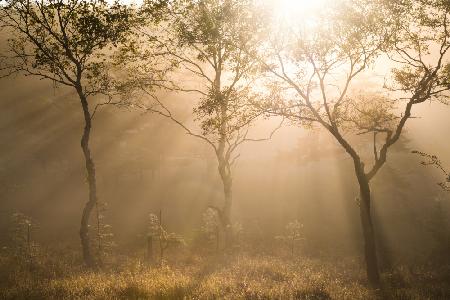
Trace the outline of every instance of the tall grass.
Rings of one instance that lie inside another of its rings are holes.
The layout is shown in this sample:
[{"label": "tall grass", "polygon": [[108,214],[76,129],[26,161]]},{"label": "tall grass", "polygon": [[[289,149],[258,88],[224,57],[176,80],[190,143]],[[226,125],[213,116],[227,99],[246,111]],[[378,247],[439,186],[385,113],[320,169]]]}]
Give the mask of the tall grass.
[{"label": "tall grass", "polygon": [[398,268],[390,272],[385,272],[383,279],[385,283],[383,290],[371,290],[365,282],[364,269],[353,269],[358,263],[351,261],[326,261],[317,259],[265,256],[259,256],[244,254],[226,254],[214,256],[203,256],[188,254],[174,262],[167,263],[163,266],[148,266],[138,259],[127,258],[121,260],[119,264],[94,272],[86,271],[79,267],[80,261],[76,260],[72,254],[58,256],[50,255],[40,259],[30,266],[10,257],[0,255],[0,299],[312,299],[316,300],[327,299],[450,299],[450,285],[448,268],[437,271],[430,268],[417,268],[413,270],[405,268]]}]

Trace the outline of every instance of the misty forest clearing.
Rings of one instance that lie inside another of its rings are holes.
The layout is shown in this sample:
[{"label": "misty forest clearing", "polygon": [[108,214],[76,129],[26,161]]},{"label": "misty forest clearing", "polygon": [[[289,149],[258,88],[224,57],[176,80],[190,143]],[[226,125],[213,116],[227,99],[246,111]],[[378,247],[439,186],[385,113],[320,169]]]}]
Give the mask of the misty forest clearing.
[{"label": "misty forest clearing", "polygon": [[450,299],[450,2],[446,0],[158,0],[132,1],[82,0],[6,0],[0,2],[0,284],[0,299]]}]

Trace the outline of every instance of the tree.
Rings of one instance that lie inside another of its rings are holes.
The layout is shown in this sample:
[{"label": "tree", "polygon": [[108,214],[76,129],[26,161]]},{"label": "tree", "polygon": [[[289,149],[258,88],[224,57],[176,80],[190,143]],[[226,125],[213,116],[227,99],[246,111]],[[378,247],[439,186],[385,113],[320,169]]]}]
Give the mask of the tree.
[{"label": "tree", "polygon": [[91,249],[88,232],[91,213],[97,202],[97,190],[94,161],[90,149],[90,140],[93,118],[98,107],[103,104],[98,104],[93,108],[92,98],[96,95],[108,95],[107,103],[112,101],[110,90],[112,81],[108,68],[108,53],[110,48],[125,40],[130,29],[131,15],[131,10],[117,3],[110,5],[104,0],[83,1],[79,0],[49,0],[45,1],[35,0],[6,0],[1,7],[1,25],[11,36],[8,42],[9,47],[8,52],[2,59],[2,69],[6,70],[8,74],[20,73],[51,81],[55,84],[68,87],[75,91],[80,102],[84,118],[84,129],[81,141],[81,147],[84,155],[89,191],[89,197],[82,214],[80,230],[80,235],[84,261],[87,266],[94,267],[95,263]]},{"label": "tree", "polygon": [[174,233],[170,233],[163,227],[162,220],[162,210],[159,213],[159,218],[154,214],[149,214],[148,233],[148,237],[152,238],[157,237],[160,250],[160,265],[162,266],[164,262],[164,255],[167,249],[173,246],[180,245],[184,245],[185,243],[184,239],[180,236]]},{"label": "tree", "polygon": [[[389,149],[400,139],[406,124],[412,117],[412,108],[430,99],[447,100],[445,93],[449,88],[449,65],[445,63],[445,57],[450,47],[448,30],[449,6],[445,1],[344,1],[338,1],[336,6],[329,5],[313,16],[306,16],[297,23],[290,23],[288,28],[279,23],[273,38],[268,41],[255,58],[273,78],[269,88],[274,100],[255,104],[267,113],[284,117],[302,126],[321,126],[333,137],[352,159],[360,194],[358,201],[365,247],[365,257],[368,280],[374,285],[378,285],[380,280],[371,210],[371,197],[370,182],[386,162]],[[392,68],[392,76],[383,84],[364,82],[361,87],[365,92],[352,92],[357,78],[371,66],[377,64],[377,58],[384,54],[396,68]],[[366,142],[371,144],[372,164],[367,163],[369,153],[354,146],[355,137],[370,135]]]},{"label": "tree", "polygon": [[[129,75],[132,79],[128,83],[128,88],[133,87],[151,98],[146,101],[134,101],[133,105],[140,107],[169,119],[184,129],[188,134],[197,138],[210,145],[217,158],[219,174],[223,185],[224,201],[222,207],[209,206],[217,211],[224,234],[225,245],[230,238],[233,176],[232,169],[239,156],[238,151],[241,145],[247,142],[267,140],[249,138],[249,132],[260,114],[250,103],[261,95],[253,87],[257,79],[255,69],[256,65],[249,54],[242,50],[244,46],[252,51],[258,46],[257,33],[262,27],[260,22],[256,22],[252,15],[256,13],[251,0],[240,1],[234,0],[201,0],[196,2],[174,1],[169,7],[165,21],[166,27],[158,34],[153,30],[141,34],[145,42],[135,43],[131,49],[127,49],[129,59],[124,59]],[[158,85],[163,89],[186,94],[198,100],[193,110],[195,119],[202,131],[197,133],[176,117],[170,107],[154,94],[154,90],[149,90],[148,85],[153,86]],[[159,67],[155,63],[155,57],[161,57]],[[154,72],[155,68],[163,72]],[[196,83],[190,84],[194,78]]]},{"label": "tree", "polygon": [[11,233],[10,231],[13,252],[12,255],[17,258],[19,263],[25,263],[31,268],[34,258],[36,255],[37,245],[33,239],[32,235],[36,228],[36,224],[27,216],[21,213],[14,213],[11,218]]},{"label": "tree", "polygon": [[283,241],[287,244],[290,250],[292,256],[294,256],[295,252],[295,247],[297,243],[303,240],[304,240],[304,235],[303,224],[298,221],[299,220],[295,220],[293,221],[288,223],[285,228],[285,234],[280,236],[277,236],[276,239]]},{"label": "tree", "polygon": [[96,246],[94,252],[97,259],[97,264],[102,266],[107,259],[111,257],[112,250],[116,245],[114,241],[114,235],[112,231],[111,225],[105,223],[105,213],[107,209],[107,203],[99,201],[97,201],[95,208],[95,227],[96,233],[93,238],[93,242]]},{"label": "tree", "polygon": [[203,213],[202,218],[202,225],[201,230],[202,232],[205,236],[208,242],[211,242],[215,244],[215,249],[217,252],[219,251],[220,229],[219,219],[216,211],[210,208],[209,208]]}]

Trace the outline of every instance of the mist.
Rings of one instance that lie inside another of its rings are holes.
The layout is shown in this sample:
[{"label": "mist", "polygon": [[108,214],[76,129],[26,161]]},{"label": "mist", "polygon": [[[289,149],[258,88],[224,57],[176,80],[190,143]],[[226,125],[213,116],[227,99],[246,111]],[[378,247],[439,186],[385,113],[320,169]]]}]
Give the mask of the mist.
[{"label": "mist", "polygon": [[[95,106],[106,101],[103,94],[88,96],[92,123],[89,144],[90,154],[95,164],[96,201],[89,223],[91,245],[94,249],[101,230],[110,246],[101,256],[93,269],[80,247],[80,221],[91,191],[80,142],[85,124],[77,90],[42,78],[14,72],[0,80],[0,226],[1,270],[0,284],[9,292],[0,295],[6,299],[25,299],[35,295],[36,299],[84,299],[83,292],[61,295],[35,287],[19,289],[21,278],[12,279],[13,264],[33,280],[71,280],[78,276],[110,276],[115,279],[99,279],[98,285],[118,279],[126,272],[135,272],[144,283],[119,283],[122,289],[115,294],[88,293],[86,298],[155,299],[401,299],[446,299],[449,295],[450,197],[441,168],[450,169],[450,110],[447,104],[429,99],[416,105],[399,139],[390,145],[386,161],[370,182],[370,208],[382,285],[370,270],[364,270],[368,260],[365,228],[361,226],[361,192],[354,160],[333,131],[319,122],[299,121],[286,112],[290,103],[272,105],[272,100],[292,96],[292,86],[280,91],[264,90],[264,111],[246,133],[250,142],[240,144],[230,169],[232,173],[232,202],[229,221],[221,221],[221,207],[227,198],[217,153],[199,135],[216,142],[212,137],[215,127],[207,134],[197,109],[204,99],[179,86],[151,91],[157,105],[142,109],[144,102],[130,103],[145,96],[130,91],[115,104]],[[361,164],[367,173],[380,159],[384,139],[376,127],[352,132],[342,124],[343,135],[364,162],[373,160],[375,139],[375,163]],[[397,64],[382,55],[353,81],[349,95],[356,95],[380,87]],[[169,79],[201,88],[202,81],[193,79],[186,67]],[[135,60],[122,67],[120,81],[136,74],[143,63]],[[309,272],[314,273],[292,291],[283,286],[293,278]],[[229,289],[220,285],[206,288],[214,276],[228,278]],[[265,74],[261,84],[273,79],[277,88],[289,83]],[[427,284],[426,270],[433,270],[437,288]],[[44,271],[52,265],[51,256],[60,257],[61,265],[53,271]],[[337,69],[333,84],[341,83],[347,74]],[[16,243],[27,238],[29,249],[22,253]],[[327,116],[319,107],[316,115],[312,104],[307,116]],[[399,120],[404,117],[403,106],[399,105],[393,110]],[[237,283],[242,275],[250,282],[247,290]],[[156,216],[158,234],[150,233],[154,224],[148,216]],[[6,48],[9,32],[2,32],[2,51]],[[345,297],[344,289],[351,284],[358,286]],[[278,280],[274,274],[277,268],[287,270]],[[278,284],[283,285],[281,293],[271,291]],[[28,235],[22,233],[24,219],[28,227]],[[214,230],[208,229],[209,220],[215,220]],[[317,277],[324,278],[322,283],[308,281]],[[183,287],[171,289],[171,280]],[[164,286],[154,285],[160,275]],[[405,295],[397,291],[396,284],[405,290]],[[161,235],[168,244],[164,249]],[[183,285],[183,275],[190,284]],[[80,289],[90,288],[86,282]]]}]

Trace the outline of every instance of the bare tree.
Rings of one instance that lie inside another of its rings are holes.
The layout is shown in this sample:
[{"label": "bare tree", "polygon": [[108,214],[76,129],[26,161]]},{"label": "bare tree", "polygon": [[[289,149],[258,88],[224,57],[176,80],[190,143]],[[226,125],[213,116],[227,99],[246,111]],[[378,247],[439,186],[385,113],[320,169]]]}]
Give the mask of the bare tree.
[{"label": "bare tree", "polygon": [[[343,1],[322,10],[320,14],[307,16],[297,23],[289,24],[288,28],[278,24],[279,31],[264,45],[256,59],[273,78],[270,84],[270,92],[275,100],[256,104],[267,113],[285,117],[302,126],[320,126],[330,133],[351,158],[360,191],[359,204],[365,247],[365,257],[368,280],[376,286],[380,281],[371,211],[371,197],[370,182],[386,162],[389,149],[399,140],[408,120],[412,118],[412,107],[434,98],[445,100],[449,87],[449,67],[444,61],[450,47],[448,30],[449,6],[442,1]],[[351,92],[357,78],[371,66],[377,63],[377,58],[384,54],[398,69],[393,69],[392,75],[374,91],[366,82],[361,85],[365,92]],[[355,136],[369,135],[367,142],[372,144],[372,157],[367,164],[368,156],[353,143]]]},{"label": "bare tree", "polygon": [[[268,140],[272,136],[277,128],[265,139],[254,139],[249,137],[249,132],[261,113],[250,104],[261,95],[253,87],[258,79],[254,60],[242,48],[254,50],[258,45],[257,33],[263,26],[251,16],[255,12],[251,0],[242,1],[232,0],[203,0],[194,2],[174,1],[168,9],[165,22],[166,26],[160,30],[159,35],[155,36],[155,31],[141,32],[145,42],[137,43],[142,47],[132,47],[131,59],[125,60],[131,78],[131,85],[148,96],[146,101],[134,102],[135,105],[169,119],[181,127],[184,131],[208,144],[215,153],[218,164],[218,171],[223,184],[224,201],[221,207],[209,206],[218,212],[221,225],[224,231],[225,243],[229,240],[231,227],[233,167],[239,156],[238,151],[241,145],[247,142]],[[202,130],[197,133],[173,114],[173,110],[148,88],[149,82],[151,86],[159,85],[163,89],[186,94],[196,100],[193,114],[197,123]],[[156,67],[155,57],[161,57],[160,63],[166,65],[158,70],[166,70],[157,77],[153,71]]]},{"label": "bare tree", "polygon": [[108,96],[105,104],[112,101],[110,94],[111,78],[108,69],[108,48],[115,46],[126,38],[130,27],[131,14],[129,9],[117,3],[110,5],[104,0],[83,1],[79,0],[6,0],[1,7],[1,25],[10,35],[8,52],[2,57],[2,69],[8,74],[22,73],[22,74],[48,80],[58,85],[69,87],[75,91],[79,99],[84,117],[84,129],[81,141],[81,147],[84,155],[89,189],[89,197],[82,214],[80,230],[80,235],[84,261],[87,266],[94,267],[95,261],[91,250],[88,232],[88,226],[91,213],[97,202],[97,190],[94,161],[89,147],[93,118],[100,103],[93,107],[92,98],[96,95]]}]

